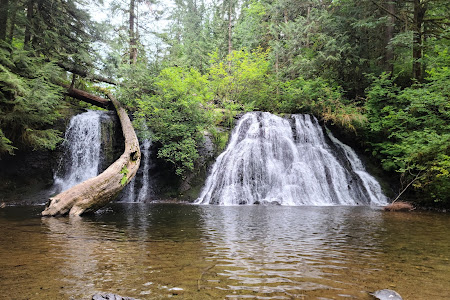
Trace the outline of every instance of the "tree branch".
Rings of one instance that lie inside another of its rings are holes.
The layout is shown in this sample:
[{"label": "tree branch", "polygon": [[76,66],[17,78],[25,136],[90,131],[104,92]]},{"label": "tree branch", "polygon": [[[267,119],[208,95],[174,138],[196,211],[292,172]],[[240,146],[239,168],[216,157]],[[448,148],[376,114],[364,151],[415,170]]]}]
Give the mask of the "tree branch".
[{"label": "tree branch", "polygon": [[68,72],[70,72],[86,78],[91,79],[97,81],[103,82],[114,85],[117,85],[117,82],[115,80],[101,76],[89,73],[86,71],[78,69],[74,67],[69,66],[66,64],[62,62],[57,62],[56,64],[63,69]]},{"label": "tree branch", "polygon": [[[376,6],[384,11],[390,15],[403,22],[406,23],[406,20],[403,19],[397,15],[391,12],[386,8],[379,4],[375,1],[374,0],[370,0],[372,3],[376,5]],[[412,20],[411,18],[410,20]]]}]

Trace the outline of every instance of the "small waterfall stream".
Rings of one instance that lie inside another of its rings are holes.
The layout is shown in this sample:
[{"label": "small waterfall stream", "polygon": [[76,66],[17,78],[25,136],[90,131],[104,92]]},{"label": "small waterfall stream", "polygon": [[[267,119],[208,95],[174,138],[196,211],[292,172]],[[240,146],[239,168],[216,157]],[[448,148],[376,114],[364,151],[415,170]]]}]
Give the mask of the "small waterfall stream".
[{"label": "small waterfall stream", "polygon": [[[211,204],[228,205],[273,203],[284,205],[382,205],[386,203],[386,199],[375,179],[366,172],[361,162],[351,148],[343,144],[330,134],[326,136],[315,118],[308,115],[295,115],[287,119],[263,112],[252,112],[244,115],[239,121],[232,135],[227,148],[217,159],[196,204]],[[336,149],[340,149],[345,155],[339,156]]]},{"label": "small waterfall stream", "polygon": [[54,185],[57,192],[65,190],[92,177],[97,176],[99,171],[101,140],[101,115],[106,112],[100,111],[89,111],[77,115],[72,118],[66,131],[63,146],[65,149],[65,153],[60,163],[60,165],[54,176]]},{"label": "small waterfall stream", "polygon": [[144,159],[143,164],[143,169],[142,186],[140,190],[137,198],[138,202],[142,202],[146,200],[148,195],[148,191],[150,187],[149,180],[150,154],[150,150],[151,142],[149,139],[145,139],[142,144],[142,151]]},{"label": "small waterfall stream", "polygon": [[149,172],[151,162],[150,161],[150,148],[152,144],[150,139],[144,139],[140,146],[143,159],[141,160],[141,164],[139,172],[140,176],[141,170],[143,175],[138,177],[141,178],[141,184],[140,188],[137,188],[137,176],[132,179],[128,186],[126,190],[126,197],[124,197],[126,202],[142,202],[146,201],[149,195],[149,191],[151,188]]}]

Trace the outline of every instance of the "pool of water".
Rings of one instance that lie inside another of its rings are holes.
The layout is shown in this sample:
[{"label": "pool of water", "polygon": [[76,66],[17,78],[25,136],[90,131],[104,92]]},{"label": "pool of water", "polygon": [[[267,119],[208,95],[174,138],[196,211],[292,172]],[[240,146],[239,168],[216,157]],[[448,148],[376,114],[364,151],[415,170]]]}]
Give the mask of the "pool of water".
[{"label": "pool of water", "polygon": [[181,299],[372,299],[369,292],[385,288],[394,289],[406,299],[450,299],[450,215],[423,212],[401,213],[388,213],[366,207],[301,207],[255,206],[227,207],[172,204],[115,204],[92,216],[80,218],[39,218],[42,206],[0,208],[0,294],[3,299],[90,299],[96,292],[109,292],[140,299],[166,299],[170,297]]}]

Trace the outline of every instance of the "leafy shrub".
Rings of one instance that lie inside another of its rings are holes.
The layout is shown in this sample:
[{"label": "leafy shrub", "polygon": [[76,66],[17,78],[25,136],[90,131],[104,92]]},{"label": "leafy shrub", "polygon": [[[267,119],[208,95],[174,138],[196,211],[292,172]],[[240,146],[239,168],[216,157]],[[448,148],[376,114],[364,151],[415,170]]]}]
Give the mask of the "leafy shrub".
[{"label": "leafy shrub", "polygon": [[249,110],[253,109],[266,110],[273,110],[273,87],[270,74],[270,62],[267,58],[268,52],[260,49],[251,52],[245,49],[238,51],[234,51],[223,60],[220,60],[217,52],[211,54],[209,73],[209,80],[210,88],[214,96],[214,100],[219,107],[226,108],[230,105],[235,106],[240,106],[242,110]]},{"label": "leafy shrub", "polygon": [[213,124],[214,113],[210,106],[212,95],[208,88],[207,78],[194,69],[187,70],[176,67],[170,67],[163,70],[155,80],[156,95],[143,95],[137,100],[138,110],[135,114],[138,122],[143,120],[151,131],[154,141],[159,141],[162,145],[158,152],[158,156],[173,164],[177,175],[184,176],[186,172],[194,170],[194,163],[198,159],[197,144],[202,141],[204,130]]},{"label": "leafy shrub", "polygon": [[395,79],[385,73],[377,78],[373,78],[373,83],[367,91],[366,114],[369,121],[366,133],[366,137],[370,142],[372,154],[380,159],[384,169],[401,173],[418,191],[423,192],[422,196],[435,201],[450,202],[450,109],[449,94],[450,71],[448,67],[449,57],[447,51],[443,51],[438,54],[433,68],[428,71],[427,83],[417,84],[402,90],[393,83]]},{"label": "leafy shrub", "polygon": [[355,130],[356,128],[361,127],[365,120],[359,109],[354,105],[343,98],[343,92],[340,87],[331,85],[325,80],[319,77],[314,79],[304,79],[301,77],[285,82],[281,86],[281,100],[278,108],[283,112],[290,113],[308,113],[316,115],[327,121],[331,122],[343,128]]}]

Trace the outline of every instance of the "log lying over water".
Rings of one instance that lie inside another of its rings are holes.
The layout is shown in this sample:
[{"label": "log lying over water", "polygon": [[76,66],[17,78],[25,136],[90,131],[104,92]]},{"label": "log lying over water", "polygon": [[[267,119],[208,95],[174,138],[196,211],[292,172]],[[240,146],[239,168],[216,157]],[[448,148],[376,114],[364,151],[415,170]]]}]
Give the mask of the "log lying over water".
[{"label": "log lying over water", "polygon": [[71,86],[64,84],[59,84],[63,87],[67,89],[66,94],[67,95],[69,96],[83,101],[105,109],[114,110],[114,106],[113,106],[112,102],[107,99],[97,96],[91,94],[82,90],[74,88]]},{"label": "log lying over water", "polygon": [[96,177],[87,180],[49,199],[46,207],[42,214],[44,216],[54,216],[63,215],[78,216],[86,212],[92,212],[102,207],[114,199],[118,194],[135,175],[139,167],[141,156],[138,140],[130,120],[125,110],[113,96],[109,94],[108,95],[115,108],[120,121],[125,141],[125,148],[123,153],[120,158],[111,165],[102,173]]}]

